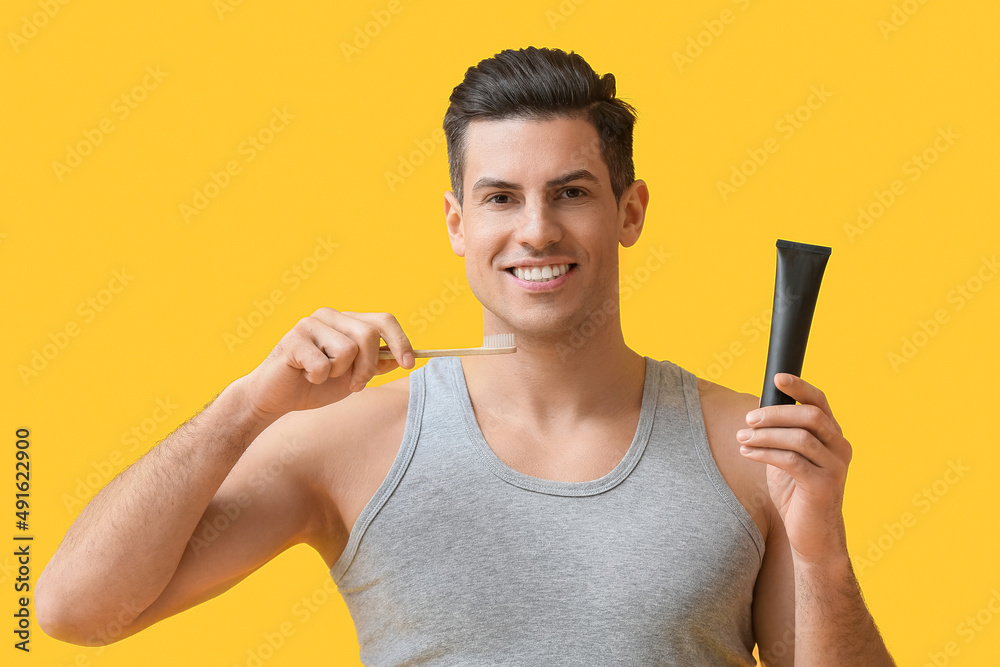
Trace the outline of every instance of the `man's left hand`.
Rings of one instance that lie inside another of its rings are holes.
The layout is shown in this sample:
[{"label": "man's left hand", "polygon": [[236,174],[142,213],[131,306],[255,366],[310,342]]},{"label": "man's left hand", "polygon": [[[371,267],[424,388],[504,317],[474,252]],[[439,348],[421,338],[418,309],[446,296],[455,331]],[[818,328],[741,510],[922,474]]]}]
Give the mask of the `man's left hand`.
[{"label": "man's left hand", "polygon": [[747,423],[753,428],[741,429],[737,433],[742,455],[749,459],[767,464],[767,478],[770,496],[784,523],[790,545],[796,558],[811,562],[820,562],[830,557],[846,554],[846,535],[842,511],[847,472],[852,456],[852,448],[834,417],[823,392],[795,375],[777,372],[774,379],[776,387],[799,403],[791,405],[776,405],[755,409],[747,414]]}]

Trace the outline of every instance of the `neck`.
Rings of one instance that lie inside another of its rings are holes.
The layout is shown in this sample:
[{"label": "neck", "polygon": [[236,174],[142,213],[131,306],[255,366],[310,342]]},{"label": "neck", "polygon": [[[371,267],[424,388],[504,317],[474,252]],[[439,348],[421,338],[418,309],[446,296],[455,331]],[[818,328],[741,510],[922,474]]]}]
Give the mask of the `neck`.
[{"label": "neck", "polygon": [[[556,426],[563,421],[574,421],[607,415],[618,415],[640,406],[645,377],[645,360],[625,344],[616,311],[602,326],[558,336],[536,336],[529,332],[515,332],[516,354],[463,357],[462,364],[473,405],[477,411],[501,412],[509,418]],[[500,322],[491,321],[486,314],[483,331],[487,335],[510,332]]]}]

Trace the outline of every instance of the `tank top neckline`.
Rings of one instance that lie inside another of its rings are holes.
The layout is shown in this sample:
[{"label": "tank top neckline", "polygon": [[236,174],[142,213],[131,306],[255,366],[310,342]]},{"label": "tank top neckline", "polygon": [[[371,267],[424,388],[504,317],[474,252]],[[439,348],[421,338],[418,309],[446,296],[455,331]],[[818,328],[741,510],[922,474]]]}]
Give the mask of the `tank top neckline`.
[{"label": "tank top neckline", "polygon": [[512,485],[529,491],[562,496],[587,496],[600,494],[613,488],[626,479],[639,462],[648,443],[654,420],[659,384],[656,372],[658,363],[644,355],[645,374],[640,414],[635,433],[628,449],[617,465],[601,478],[580,482],[568,482],[535,477],[515,470],[502,461],[488,444],[476,419],[459,357],[444,357],[434,360],[445,365],[451,377],[455,401],[470,440],[489,470],[500,479]]}]

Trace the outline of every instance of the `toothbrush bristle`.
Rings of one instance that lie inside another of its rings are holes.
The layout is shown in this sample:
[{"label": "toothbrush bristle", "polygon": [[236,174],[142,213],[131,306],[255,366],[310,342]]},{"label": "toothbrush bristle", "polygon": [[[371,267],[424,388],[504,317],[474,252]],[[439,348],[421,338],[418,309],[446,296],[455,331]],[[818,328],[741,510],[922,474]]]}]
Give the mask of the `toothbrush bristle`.
[{"label": "toothbrush bristle", "polygon": [[483,347],[492,349],[503,348],[511,348],[515,347],[514,333],[509,333],[505,334],[496,334],[483,337]]}]

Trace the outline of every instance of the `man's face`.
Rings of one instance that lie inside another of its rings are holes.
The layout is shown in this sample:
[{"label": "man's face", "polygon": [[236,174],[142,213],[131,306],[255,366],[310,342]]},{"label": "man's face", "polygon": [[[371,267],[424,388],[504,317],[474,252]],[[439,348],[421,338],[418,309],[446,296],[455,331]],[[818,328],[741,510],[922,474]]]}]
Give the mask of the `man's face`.
[{"label": "man's face", "polygon": [[617,205],[611,187],[608,169],[600,156],[598,132],[587,120],[559,118],[550,120],[476,120],[469,125],[465,151],[464,200],[461,207],[451,192],[445,194],[446,219],[454,251],[465,258],[467,279],[475,295],[485,307],[486,332],[513,332],[528,338],[559,339],[604,306],[608,299],[618,300],[618,244],[631,245],[638,238],[648,194],[641,180],[629,187]]}]

